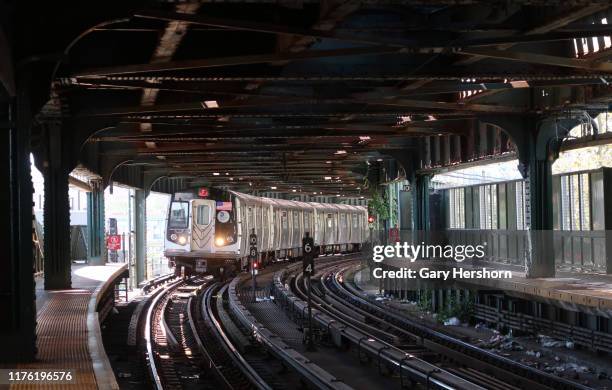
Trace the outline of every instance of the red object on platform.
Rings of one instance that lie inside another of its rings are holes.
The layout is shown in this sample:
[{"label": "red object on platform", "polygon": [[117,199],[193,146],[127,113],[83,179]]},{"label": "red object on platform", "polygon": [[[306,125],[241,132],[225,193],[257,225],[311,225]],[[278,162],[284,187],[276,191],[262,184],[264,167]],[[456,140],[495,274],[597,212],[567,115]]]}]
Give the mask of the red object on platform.
[{"label": "red object on platform", "polygon": [[390,242],[398,242],[400,241],[400,237],[399,230],[398,228],[390,228],[389,231],[389,238]]},{"label": "red object on platform", "polygon": [[121,236],[119,235],[111,235],[107,236],[107,249],[110,250],[120,250],[121,248]]}]

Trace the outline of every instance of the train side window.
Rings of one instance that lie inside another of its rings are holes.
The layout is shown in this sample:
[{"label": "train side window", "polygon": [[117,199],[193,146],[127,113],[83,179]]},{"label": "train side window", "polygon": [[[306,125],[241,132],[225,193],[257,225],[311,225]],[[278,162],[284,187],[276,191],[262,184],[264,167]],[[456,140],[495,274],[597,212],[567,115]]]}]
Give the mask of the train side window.
[{"label": "train side window", "polygon": [[347,226],[347,221],[346,214],[342,213],[340,215],[340,222],[341,228],[346,228]]},{"label": "train side window", "polygon": [[309,233],[310,225],[310,213],[305,212],[304,215],[304,226],[305,232],[308,231]]},{"label": "train side window", "polygon": [[210,207],[207,205],[198,205],[196,209],[196,223],[199,225],[209,225],[210,223]]},{"label": "train side window", "polygon": [[333,215],[331,214],[327,214],[327,226],[328,228],[332,228],[333,224]]},{"label": "train side window", "polygon": [[352,214],[352,222],[353,228],[358,228],[359,223],[358,216],[357,214]]},{"label": "train side window", "polygon": [[288,219],[287,212],[283,211],[281,215],[281,225],[283,229],[289,228],[288,227]]},{"label": "train side window", "polygon": [[296,211],[294,211],[293,214],[293,227],[295,228],[299,228],[299,213]]},{"label": "train side window", "polygon": [[247,215],[248,220],[248,224],[249,228],[251,228],[255,226],[254,220],[253,217],[253,211],[252,207],[248,207],[247,211],[248,217]]}]

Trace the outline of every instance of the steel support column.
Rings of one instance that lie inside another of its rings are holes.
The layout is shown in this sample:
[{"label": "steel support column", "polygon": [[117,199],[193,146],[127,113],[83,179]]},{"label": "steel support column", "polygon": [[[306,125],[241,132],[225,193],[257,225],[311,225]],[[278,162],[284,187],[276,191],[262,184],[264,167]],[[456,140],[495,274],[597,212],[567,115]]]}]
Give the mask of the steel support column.
[{"label": "steel support column", "polygon": [[555,266],[553,232],[552,189],[552,160],[535,158],[531,161],[527,170],[526,184],[525,188],[527,201],[526,206],[526,223],[529,229],[528,234],[527,256],[525,256],[525,270],[527,278],[554,277],[555,273]]},{"label": "steel support column", "polygon": [[144,190],[136,189],[134,195],[134,203],[135,239],[136,276],[136,283],[139,284],[145,280],[146,274],[146,199]]},{"label": "steel support column", "polygon": [[0,363],[11,363],[34,360],[36,350],[34,278],[33,274],[32,213],[32,186],[30,170],[30,113],[24,91],[19,90],[17,98],[13,97],[8,101],[0,101],[0,119],[10,124],[0,132],[0,177],[3,189],[0,193],[0,206],[3,210],[0,234],[4,255],[0,257],[0,263],[2,270],[0,274],[0,306],[2,313],[0,324]]},{"label": "steel support column", "polygon": [[45,198],[44,207],[44,283],[45,289],[71,289],[70,229],[70,214],[68,188],[68,176],[69,172],[67,160],[66,140],[62,140],[62,128],[58,126],[50,126],[46,128],[45,157],[43,164],[44,186],[44,194]]},{"label": "steel support column", "polygon": [[427,237],[426,236],[425,232],[429,230],[429,197],[430,175],[424,175],[414,174],[411,181],[411,186],[413,201],[413,210],[412,214],[413,224],[413,238],[414,242],[419,242]]},{"label": "steel support column", "polygon": [[104,228],[105,224],[104,207],[104,190],[102,186],[102,180],[91,181],[92,191],[87,194],[87,213],[88,249],[88,261],[90,265],[103,265],[105,262],[105,255]]},{"label": "steel support column", "polygon": [[588,115],[573,114],[567,117],[538,118],[534,117],[511,118],[483,118],[483,121],[494,125],[502,129],[511,137],[517,148],[519,163],[519,170],[525,181],[525,223],[528,229],[525,259],[525,271],[528,278],[554,277],[555,273],[554,241],[553,239],[552,164],[558,156],[562,140],[573,127],[584,122]]}]

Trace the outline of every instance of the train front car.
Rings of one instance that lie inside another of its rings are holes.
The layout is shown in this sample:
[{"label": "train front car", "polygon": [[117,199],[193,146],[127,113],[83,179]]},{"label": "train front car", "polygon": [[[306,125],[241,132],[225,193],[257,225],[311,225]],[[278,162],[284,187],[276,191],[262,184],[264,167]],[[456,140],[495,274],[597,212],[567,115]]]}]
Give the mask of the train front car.
[{"label": "train front car", "polygon": [[206,273],[217,275],[228,275],[238,270],[237,262],[240,252],[240,245],[238,237],[235,201],[232,195],[226,192],[215,194],[214,199],[198,197],[194,194],[175,194],[170,205],[167,226],[166,242],[164,254],[175,267],[177,274],[184,272],[185,274]]}]

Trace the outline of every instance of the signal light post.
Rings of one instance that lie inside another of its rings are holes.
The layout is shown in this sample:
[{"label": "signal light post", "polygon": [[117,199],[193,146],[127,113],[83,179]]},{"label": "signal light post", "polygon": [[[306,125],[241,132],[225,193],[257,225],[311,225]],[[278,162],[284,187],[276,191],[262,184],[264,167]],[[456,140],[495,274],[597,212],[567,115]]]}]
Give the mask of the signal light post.
[{"label": "signal light post", "polygon": [[256,302],[256,283],[257,261],[257,236],[255,233],[255,229],[252,229],[252,233],[249,236],[249,241],[250,247],[249,251],[250,263],[250,269],[252,276],[252,286],[253,302]]},{"label": "signal light post", "polygon": [[307,280],[307,297],[308,319],[308,330],[306,334],[307,350],[312,351],[316,350],[315,349],[312,328],[312,316],[311,293],[311,277],[314,273],[314,240],[310,237],[309,232],[305,232],[305,236],[302,241],[303,270],[303,274]]}]

